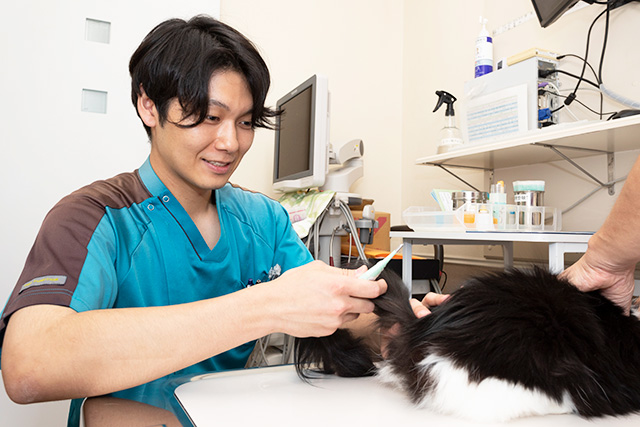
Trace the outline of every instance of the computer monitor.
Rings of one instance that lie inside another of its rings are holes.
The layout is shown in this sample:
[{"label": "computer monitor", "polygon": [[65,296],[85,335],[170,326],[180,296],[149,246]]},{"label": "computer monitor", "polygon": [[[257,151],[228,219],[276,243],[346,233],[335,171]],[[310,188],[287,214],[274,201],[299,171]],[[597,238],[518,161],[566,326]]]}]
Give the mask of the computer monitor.
[{"label": "computer monitor", "polygon": [[329,102],[328,79],[321,75],[314,75],[278,100],[275,108],[282,113],[278,117],[276,123],[273,184],[273,189],[277,191],[288,192],[317,187],[324,185],[328,169],[329,129]]},{"label": "computer monitor", "polygon": [[568,10],[581,0],[531,0],[541,26],[545,28],[549,26],[564,14]]}]

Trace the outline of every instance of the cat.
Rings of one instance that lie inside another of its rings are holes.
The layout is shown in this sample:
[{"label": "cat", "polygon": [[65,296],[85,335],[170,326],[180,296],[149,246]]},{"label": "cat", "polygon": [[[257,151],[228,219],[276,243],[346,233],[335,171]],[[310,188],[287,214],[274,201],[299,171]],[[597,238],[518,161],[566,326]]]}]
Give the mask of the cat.
[{"label": "cat", "polygon": [[409,303],[409,293],[398,275],[387,269],[380,275],[388,284],[387,292],[374,300],[379,328],[386,330],[397,324],[398,331],[388,343],[385,360],[343,328],[328,337],[296,339],[293,362],[299,376],[309,382],[314,372],[350,377],[377,375],[380,380],[404,391],[415,405],[440,413],[484,422],[500,422],[520,417],[551,414],[574,413],[585,418],[629,414],[640,410],[640,319],[635,311],[629,316],[597,291],[582,292],[565,280],[539,268],[516,270],[475,277],[467,281],[442,304],[431,308],[432,313],[422,318],[416,317]]}]

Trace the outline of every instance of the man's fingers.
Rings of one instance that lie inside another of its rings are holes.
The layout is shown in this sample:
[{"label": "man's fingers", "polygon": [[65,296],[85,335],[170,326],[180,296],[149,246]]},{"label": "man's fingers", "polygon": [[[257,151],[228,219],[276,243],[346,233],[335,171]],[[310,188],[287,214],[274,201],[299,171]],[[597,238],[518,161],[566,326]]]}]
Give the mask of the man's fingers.
[{"label": "man's fingers", "polygon": [[448,299],[450,295],[448,294],[440,294],[432,292],[428,292],[425,296],[422,301],[423,305],[427,306],[432,307],[439,305]]},{"label": "man's fingers", "polygon": [[411,306],[416,317],[420,318],[430,314],[430,310],[422,303],[413,297],[410,301]]},{"label": "man's fingers", "polygon": [[345,291],[349,296],[358,298],[373,299],[386,292],[387,288],[387,284],[385,280],[381,279],[373,281],[361,279],[354,279],[345,283]]}]

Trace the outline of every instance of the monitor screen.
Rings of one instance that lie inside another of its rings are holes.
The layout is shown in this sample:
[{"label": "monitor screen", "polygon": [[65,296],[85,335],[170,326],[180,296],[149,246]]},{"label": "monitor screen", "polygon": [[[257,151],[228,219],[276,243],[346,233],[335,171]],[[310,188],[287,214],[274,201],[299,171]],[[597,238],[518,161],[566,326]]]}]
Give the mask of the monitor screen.
[{"label": "monitor screen", "polygon": [[277,171],[277,178],[281,178],[298,174],[303,174],[311,170],[312,165],[311,148],[309,142],[311,137],[312,115],[312,87],[307,87],[296,96],[284,103],[280,107],[287,112],[282,117],[280,122],[279,149],[277,162],[278,166]]},{"label": "monitor screen", "polygon": [[563,15],[568,10],[581,0],[532,0],[533,5],[541,26],[544,28],[550,25]]},{"label": "monitor screen", "polygon": [[278,118],[275,139],[273,189],[280,191],[287,192],[323,186],[328,167],[328,86],[326,77],[315,75],[284,96],[277,102],[276,109],[282,113]]}]

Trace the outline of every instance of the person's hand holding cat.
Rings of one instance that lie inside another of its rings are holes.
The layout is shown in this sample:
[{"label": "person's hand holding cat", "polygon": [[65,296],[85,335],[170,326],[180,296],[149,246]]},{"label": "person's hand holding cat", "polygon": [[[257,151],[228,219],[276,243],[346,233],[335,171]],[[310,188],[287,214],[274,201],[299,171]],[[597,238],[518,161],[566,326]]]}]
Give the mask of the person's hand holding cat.
[{"label": "person's hand holding cat", "polygon": [[[430,291],[423,299],[422,302],[414,298],[409,301],[416,317],[421,318],[431,313],[428,307],[434,307],[444,302],[450,296],[447,294],[438,294]],[[391,329],[381,331],[381,339],[380,344],[382,357],[386,359],[386,351],[387,345],[390,340],[399,330],[399,325],[397,324],[390,328]]]},{"label": "person's hand holding cat", "polygon": [[606,262],[606,258],[594,255],[594,251],[587,251],[585,255],[559,275],[560,278],[567,280],[579,289],[585,292],[596,290],[600,290],[604,296],[617,305],[623,308],[625,314],[629,314],[635,285],[634,278],[635,264],[626,268],[613,265]]}]

